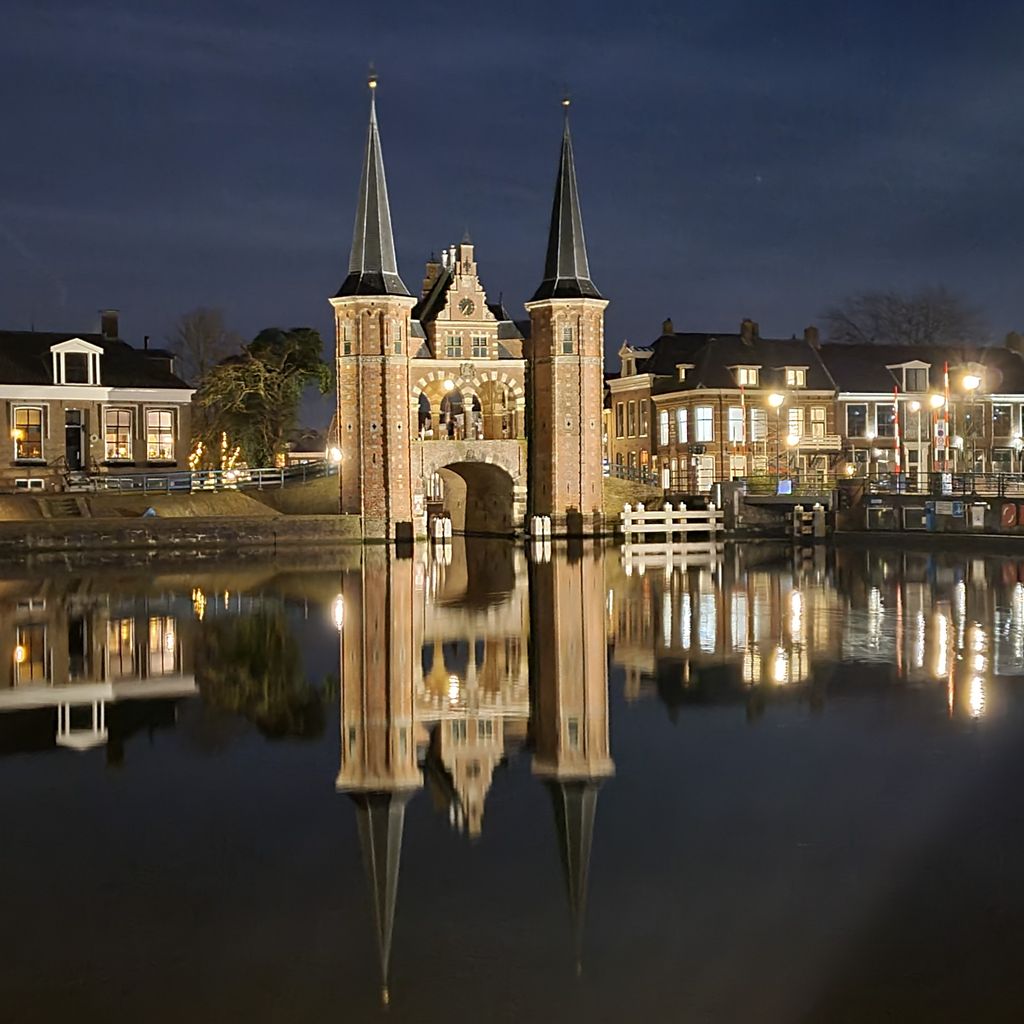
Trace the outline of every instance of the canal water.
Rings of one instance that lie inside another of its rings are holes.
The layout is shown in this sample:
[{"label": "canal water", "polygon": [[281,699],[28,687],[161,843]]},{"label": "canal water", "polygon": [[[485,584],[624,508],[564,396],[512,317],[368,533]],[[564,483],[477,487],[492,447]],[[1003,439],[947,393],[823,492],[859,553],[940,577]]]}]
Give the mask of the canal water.
[{"label": "canal water", "polygon": [[808,557],[761,543],[676,562],[625,560],[617,547],[456,542],[448,548],[397,553],[380,548],[267,561],[8,568],[0,585],[0,798],[3,810],[0,966],[2,1021],[680,1021],[709,1022],[1016,1021],[1022,1019],[1020,951],[1024,944],[1024,559],[859,548],[821,549]]}]

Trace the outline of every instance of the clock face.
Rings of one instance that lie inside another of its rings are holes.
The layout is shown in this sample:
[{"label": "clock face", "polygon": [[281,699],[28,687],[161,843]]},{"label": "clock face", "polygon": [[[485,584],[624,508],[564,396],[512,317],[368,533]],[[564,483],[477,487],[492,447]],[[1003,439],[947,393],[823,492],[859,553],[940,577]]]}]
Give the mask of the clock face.
[{"label": "clock face", "polygon": [[473,300],[467,297],[462,299],[459,304],[459,309],[462,314],[466,316],[472,315],[475,309],[475,304]]}]

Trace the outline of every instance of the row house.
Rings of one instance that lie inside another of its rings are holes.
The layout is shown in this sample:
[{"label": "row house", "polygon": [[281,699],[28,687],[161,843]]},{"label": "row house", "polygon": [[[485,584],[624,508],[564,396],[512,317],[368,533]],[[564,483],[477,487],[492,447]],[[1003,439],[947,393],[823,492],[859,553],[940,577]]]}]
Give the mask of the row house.
[{"label": "row house", "polygon": [[958,346],[819,344],[817,328],[808,327],[802,339],[761,338],[757,323],[745,319],[738,334],[677,333],[669,320],[650,347],[621,346],[621,374],[609,380],[605,429],[609,474],[659,484],[666,492],[704,492],[715,481],[796,475],[823,484],[836,476],[885,476],[899,470],[911,480],[926,472],[1024,473],[1024,338],[1011,332],[1003,346]]},{"label": "row house", "polygon": [[838,425],[843,437],[844,473],[851,476],[884,476],[899,469],[910,481],[927,472],[1010,473],[1024,470],[1021,458],[1024,405],[1024,362],[1021,336],[1012,332],[1003,346],[826,345],[821,348],[822,359],[836,384]]},{"label": "row house", "polygon": [[670,320],[664,323],[661,336],[647,348],[624,345],[620,351],[623,372],[609,383],[608,457],[611,475],[651,480],[669,492],[706,491],[714,481],[792,474],[827,476],[841,446],[835,420],[835,386],[821,359],[816,328],[808,328],[803,338],[771,339],[762,337],[756,322],[744,320],[737,334],[676,333]]},{"label": "row house", "polygon": [[162,349],[136,348],[119,338],[117,311],[102,312],[100,333],[0,331],[0,438],[7,438],[6,456],[0,458],[0,491],[55,489],[65,485],[73,474],[158,473],[187,468],[191,434],[190,405],[194,390],[174,372],[174,355]]}]

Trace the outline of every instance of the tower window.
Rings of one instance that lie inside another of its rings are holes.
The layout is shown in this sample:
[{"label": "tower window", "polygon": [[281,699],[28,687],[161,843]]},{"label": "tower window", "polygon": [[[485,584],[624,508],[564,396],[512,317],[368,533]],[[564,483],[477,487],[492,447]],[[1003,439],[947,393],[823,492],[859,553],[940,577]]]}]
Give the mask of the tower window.
[{"label": "tower window", "polygon": [[353,330],[351,322],[347,321],[342,325],[342,354],[347,356],[352,354],[352,348]]},{"label": "tower window", "polygon": [[568,326],[562,328],[562,354],[572,354],[574,349],[573,346],[573,328]]}]

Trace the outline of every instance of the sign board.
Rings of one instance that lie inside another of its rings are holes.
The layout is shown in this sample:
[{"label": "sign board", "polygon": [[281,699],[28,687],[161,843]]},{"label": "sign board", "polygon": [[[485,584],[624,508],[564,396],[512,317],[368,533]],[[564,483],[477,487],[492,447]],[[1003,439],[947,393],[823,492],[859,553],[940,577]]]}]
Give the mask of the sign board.
[{"label": "sign board", "polygon": [[970,526],[973,528],[983,528],[985,524],[985,516],[986,506],[983,504],[973,504],[970,509]]},{"label": "sign board", "polygon": [[937,501],[933,504],[936,515],[954,516],[953,517],[964,517],[964,503],[960,501]]},{"label": "sign board", "polygon": [[941,494],[948,495],[952,493],[952,474],[944,472],[941,475]]}]

